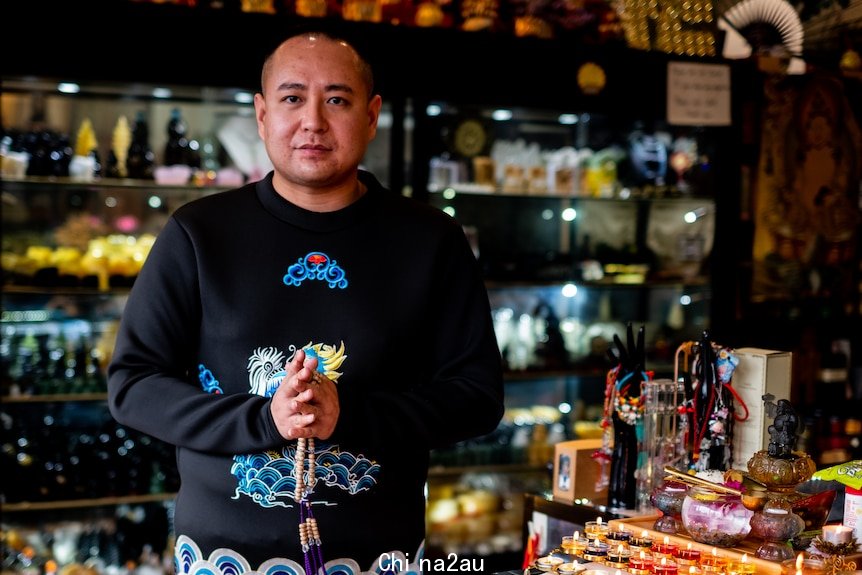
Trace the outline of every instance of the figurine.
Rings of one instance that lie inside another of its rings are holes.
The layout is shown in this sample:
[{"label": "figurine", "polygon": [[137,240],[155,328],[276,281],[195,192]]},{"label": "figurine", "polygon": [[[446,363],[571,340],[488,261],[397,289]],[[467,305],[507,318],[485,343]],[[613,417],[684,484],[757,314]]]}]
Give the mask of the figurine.
[{"label": "figurine", "polygon": [[792,457],[801,431],[799,418],[790,402],[785,399],[781,399],[776,404],[771,401],[775,398],[770,394],[765,394],[762,399],[766,402],[767,414],[774,417],[773,424],[767,428],[770,435],[770,441],[768,447],[768,454],[772,457],[787,459]]}]

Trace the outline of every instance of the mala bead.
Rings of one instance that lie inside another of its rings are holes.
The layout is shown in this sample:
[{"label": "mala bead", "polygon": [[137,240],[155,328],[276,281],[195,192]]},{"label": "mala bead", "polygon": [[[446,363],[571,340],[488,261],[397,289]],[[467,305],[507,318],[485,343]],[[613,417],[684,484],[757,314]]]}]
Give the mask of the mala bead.
[{"label": "mala bead", "polygon": [[315,445],[314,438],[310,438],[308,441],[308,485],[310,489],[315,485],[316,481],[316,466]]},{"label": "mala bead", "polygon": [[308,546],[308,527],[306,523],[299,523],[299,532],[300,542],[304,549]]},{"label": "mala bead", "polygon": [[[316,459],[314,438],[298,438],[294,464],[295,488],[295,499],[300,509],[299,535],[305,561],[306,574],[325,572],[320,535],[317,523],[312,514],[309,498],[311,492],[316,481]],[[306,468],[306,454],[307,456],[307,471]]]},{"label": "mala bead", "polygon": [[315,518],[309,518],[307,522],[310,528],[311,537],[313,541],[315,541],[319,545],[321,541],[317,523]]}]

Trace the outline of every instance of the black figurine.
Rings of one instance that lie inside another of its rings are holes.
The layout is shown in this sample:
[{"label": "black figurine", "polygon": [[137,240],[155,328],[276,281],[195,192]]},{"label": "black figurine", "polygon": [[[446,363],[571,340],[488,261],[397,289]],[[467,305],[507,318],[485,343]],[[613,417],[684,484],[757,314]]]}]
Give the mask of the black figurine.
[{"label": "black figurine", "polygon": [[777,404],[773,402],[774,396],[768,394],[763,396],[766,406],[767,414],[774,417],[773,424],[767,428],[770,435],[770,440],[767,451],[769,456],[784,459],[792,458],[801,431],[800,420],[791,403],[785,399],[778,400]]}]

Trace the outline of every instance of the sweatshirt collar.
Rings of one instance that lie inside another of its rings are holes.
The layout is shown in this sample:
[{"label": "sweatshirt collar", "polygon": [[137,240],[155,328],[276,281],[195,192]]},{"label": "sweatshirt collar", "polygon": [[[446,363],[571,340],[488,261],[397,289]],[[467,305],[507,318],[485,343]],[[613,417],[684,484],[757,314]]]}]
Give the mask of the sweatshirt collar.
[{"label": "sweatshirt collar", "polygon": [[366,186],[367,190],[359,199],[342,209],[330,212],[314,212],[300,207],[290,202],[278,194],[272,185],[273,171],[256,183],[255,188],[257,196],[266,210],[279,219],[294,226],[313,231],[322,232],[329,232],[343,229],[365,218],[370,214],[374,212],[384,190],[379,182],[371,173],[361,170],[358,175],[361,182]]}]

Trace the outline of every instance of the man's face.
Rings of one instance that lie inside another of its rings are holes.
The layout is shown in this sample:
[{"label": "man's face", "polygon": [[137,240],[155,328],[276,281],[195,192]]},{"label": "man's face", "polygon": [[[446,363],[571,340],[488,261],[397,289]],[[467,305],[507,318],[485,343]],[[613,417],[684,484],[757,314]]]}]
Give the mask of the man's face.
[{"label": "man's face", "polygon": [[255,96],[255,107],[259,133],[275,168],[275,185],[285,181],[290,185],[311,188],[321,188],[339,184],[351,177],[363,157],[369,142],[374,138],[381,104],[379,95],[368,100],[368,88],[359,71],[355,53],[343,44],[323,37],[295,37],[280,46],[274,55],[264,76],[263,93]]}]

